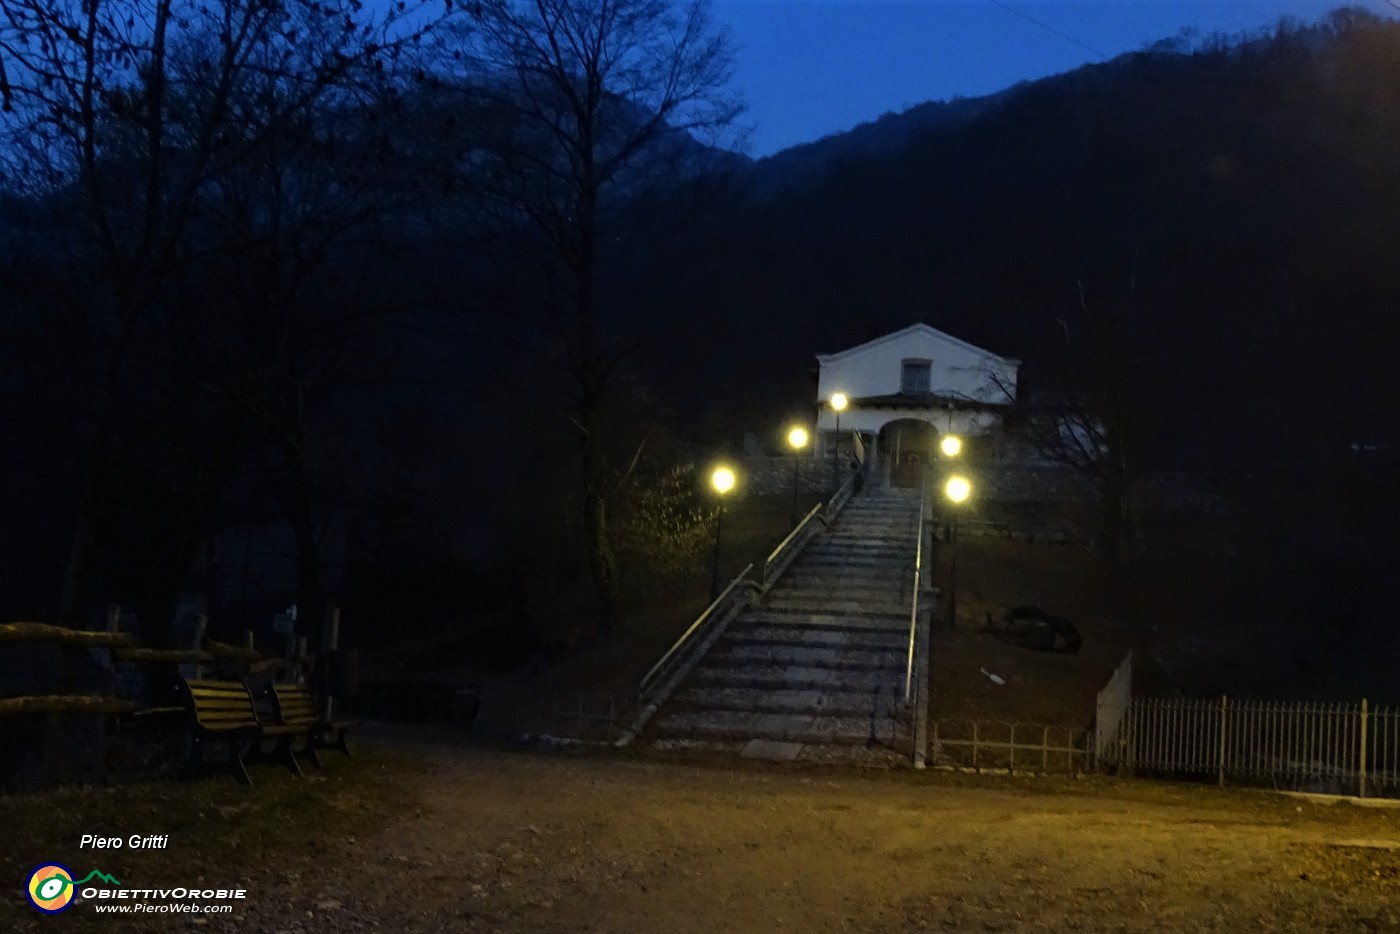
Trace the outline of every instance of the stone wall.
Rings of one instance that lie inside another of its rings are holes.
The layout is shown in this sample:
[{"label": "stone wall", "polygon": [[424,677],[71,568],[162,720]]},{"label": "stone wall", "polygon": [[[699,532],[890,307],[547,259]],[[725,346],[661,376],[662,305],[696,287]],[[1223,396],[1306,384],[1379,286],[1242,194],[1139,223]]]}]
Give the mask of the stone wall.
[{"label": "stone wall", "polygon": [[[741,459],[735,466],[740,475],[738,492],[742,495],[755,495],[774,496],[784,494],[791,495],[794,483],[794,458],[790,456],[751,455]],[[819,494],[833,493],[837,484],[836,462],[831,458],[816,458],[809,455],[799,457],[800,465],[798,484],[806,491]],[[844,476],[849,476],[850,467],[848,463]]]},{"label": "stone wall", "polygon": [[1083,476],[1066,467],[1058,465],[1032,465],[1022,466],[1002,463],[982,469],[972,468],[973,473],[980,481],[978,497],[989,502],[1064,504],[1091,502],[1096,494],[1092,486]]},{"label": "stone wall", "polygon": [[[1060,504],[1089,502],[1094,495],[1086,480],[1068,468],[1057,465],[1020,465],[1008,463],[972,463],[963,464],[962,470],[974,479],[977,499],[989,502]],[[791,494],[794,481],[793,458],[788,456],[748,455],[733,463],[741,482],[737,494],[768,496]],[[807,492],[822,494],[833,492],[838,482],[835,459],[829,457],[817,458],[807,455],[800,458],[800,485]],[[848,457],[841,477],[849,477],[851,469]]]}]

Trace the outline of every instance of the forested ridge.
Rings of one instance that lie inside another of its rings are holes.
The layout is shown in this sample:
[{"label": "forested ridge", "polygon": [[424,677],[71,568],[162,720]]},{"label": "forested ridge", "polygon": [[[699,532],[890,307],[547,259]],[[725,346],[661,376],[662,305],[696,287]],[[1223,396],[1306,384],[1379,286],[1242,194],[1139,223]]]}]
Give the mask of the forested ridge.
[{"label": "forested ridge", "polygon": [[[644,29],[682,29],[683,95],[664,83],[665,60],[607,82],[597,60],[518,69],[519,30],[549,29],[496,2],[420,33],[361,30],[324,3],[230,3],[262,31],[262,45],[192,19],[179,25],[159,63],[145,41],[112,39],[113,81],[96,109],[26,100],[16,82],[5,166],[0,280],[6,457],[0,465],[0,613],[84,620],[116,601],[163,620],[182,590],[214,593],[214,631],[230,632],[288,602],[344,598],[355,626],[398,614],[425,628],[468,609],[528,648],[561,621],[625,619],[628,591],[699,562],[713,512],[693,478],[708,459],[813,413],[814,358],[921,320],[1023,362],[1024,400],[1067,388],[1103,397],[1103,372],[1130,423],[1133,480],[1161,470],[1238,473],[1290,464],[1311,478],[1291,505],[1310,529],[1328,567],[1379,559],[1400,424],[1400,263],[1400,25],[1352,11],[1243,38],[1175,41],[973,101],[932,104],[756,162],[727,151],[737,111],[723,37],[658,0],[630,0]],[[241,71],[202,50],[241,41],[272,65]],[[551,0],[581,30],[620,27],[588,21],[587,4]],[[11,11],[42,10],[40,0],[3,0]],[[22,15],[0,28],[14,50]]]}]

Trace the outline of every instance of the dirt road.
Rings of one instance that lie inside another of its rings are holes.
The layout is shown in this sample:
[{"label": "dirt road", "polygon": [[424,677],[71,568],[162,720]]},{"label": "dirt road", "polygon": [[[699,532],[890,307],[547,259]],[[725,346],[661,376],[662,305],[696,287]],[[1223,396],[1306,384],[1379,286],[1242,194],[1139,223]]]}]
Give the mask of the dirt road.
[{"label": "dirt road", "polygon": [[963,931],[1400,931],[1400,849],[1400,812],[1318,805],[1264,794],[1105,781],[970,779],[927,773],[853,774],[556,757],[469,750],[424,752],[432,765],[413,777],[421,804],[370,839],[340,841],[335,858],[282,881],[283,897],[259,899],[260,908],[233,923],[210,920],[208,930],[371,930],[544,932]]}]

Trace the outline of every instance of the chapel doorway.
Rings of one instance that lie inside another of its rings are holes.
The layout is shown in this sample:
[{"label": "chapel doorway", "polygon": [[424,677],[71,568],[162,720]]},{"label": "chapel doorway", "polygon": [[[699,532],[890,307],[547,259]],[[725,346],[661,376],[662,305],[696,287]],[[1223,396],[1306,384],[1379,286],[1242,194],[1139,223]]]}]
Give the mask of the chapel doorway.
[{"label": "chapel doorway", "polygon": [[888,423],[879,431],[878,448],[888,469],[891,486],[899,488],[918,488],[925,466],[929,464],[936,447],[938,433],[931,425],[919,419],[903,418]]}]

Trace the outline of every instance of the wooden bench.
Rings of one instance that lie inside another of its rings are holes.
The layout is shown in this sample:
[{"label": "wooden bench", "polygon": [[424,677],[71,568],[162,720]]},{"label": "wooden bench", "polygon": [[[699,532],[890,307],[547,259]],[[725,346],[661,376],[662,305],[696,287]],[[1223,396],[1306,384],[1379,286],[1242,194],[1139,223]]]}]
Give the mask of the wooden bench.
[{"label": "wooden bench", "polygon": [[346,756],[350,755],[346,738],[348,732],[357,722],[346,717],[326,719],[319,716],[313,694],[304,686],[289,684],[273,684],[270,690],[276,705],[277,716],[282,724],[304,727],[310,731],[311,741],[308,745],[313,762],[320,768],[320,762],[315,750],[318,743],[337,748]]},{"label": "wooden bench", "polygon": [[252,785],[243,759],[251,753],[260,752],[260,742],[270,738],[276,745],[272,755],[288,766],[289,770],[299,777],[303,775],[294,755],[293,745],[298,737],[305,737],[307,746],[311,746],[310,729],[299,725],[268,725],[259,720],[253,697],[244,682],[192,679],[182,681],[192,717],[193,746],[192,763],[204,764],[203,750],[207,741],[223,742],[228,748],[229,770],[241,784]]}]

